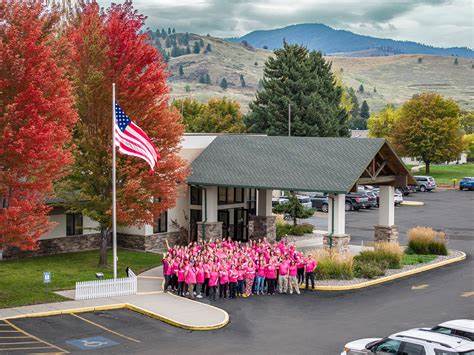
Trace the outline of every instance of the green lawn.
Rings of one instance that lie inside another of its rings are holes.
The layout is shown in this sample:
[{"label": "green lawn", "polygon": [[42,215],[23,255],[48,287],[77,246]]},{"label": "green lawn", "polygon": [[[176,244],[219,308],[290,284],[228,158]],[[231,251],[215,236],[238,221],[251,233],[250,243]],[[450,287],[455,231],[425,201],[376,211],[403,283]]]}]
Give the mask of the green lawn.
[{"label": "green lawn", "polygon": [[403,254],[402,263],[402,265],[414,265],[420,263],[426,263],[432,261],[436,259],[437,255],[431,255],[411,254]]},{"label": "green lawn", "polygon": [[[448,185],[452,185],[452,181],[454,178],[458,180],[456,185],[457,187],[461,178],[468,176],[474,176],[474,163],[468,163],[470,164],[454,165],[430,165],[430,175],[436,180],[437,184]],[[423,167],[418,174],[417,172],[415,175],[425,175],[426,173]]]},{"label": "green lawn", "polygon": [[[74,289],[76,281],[95,280],[95,272],[103,272],[106,279],[113,277],[112,260],[112,251],[108,253],[109,266],[105,268],[98,268],[99,251],[88,251],[84,252],[61,254],[56,255],[0,262],[0,308],[11,307],[65,300],[60,296],[52,292],[56,290]],[[130,266],[136,274],[161,264],[162,255],[118,249],[118,266],[119,276],[125,276],[125,267]],[[52,283],[46,287],[42,279],[44,270],[52,273]]]}]

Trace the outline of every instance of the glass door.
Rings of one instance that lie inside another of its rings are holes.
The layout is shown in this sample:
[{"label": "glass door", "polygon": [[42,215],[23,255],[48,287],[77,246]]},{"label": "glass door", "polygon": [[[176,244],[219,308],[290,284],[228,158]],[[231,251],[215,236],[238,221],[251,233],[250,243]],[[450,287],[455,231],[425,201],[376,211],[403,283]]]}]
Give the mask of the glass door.
[{"label": "glass door", "polygon": [[244,242],[248,240],[248,210],[247,210],[243,208],[237,208],[235,209],[234,210],[234,240],[242,241]]},{"label": "glass door", "polygon": [[223,223],[222,228],[222,236],[223,238],[227,238],[229,235],[229,228],[230,218],[229,211],[227,210],[219,210],[218,213],[218,221]]}]

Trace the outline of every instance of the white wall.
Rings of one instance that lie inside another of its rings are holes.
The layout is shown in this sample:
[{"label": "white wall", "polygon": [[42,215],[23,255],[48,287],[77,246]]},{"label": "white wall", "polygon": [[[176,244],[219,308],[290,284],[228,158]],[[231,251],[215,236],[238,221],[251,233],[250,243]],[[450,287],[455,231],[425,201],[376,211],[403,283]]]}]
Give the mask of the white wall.
[{"label": "white wall", "polygon": [[[52,214],[49,216],[49,220],[54,223],[56,223],[56,225],[50,232],[46,233],[39,238],[42,239],[49,239],[61,237],[66,237],[66,213],[61,213],[59,214]],[[90,234],[94,234],[98,232],[97,228],[99,227],[99,223],[86,216],[83,216],[83,234],[86,235]]]}]

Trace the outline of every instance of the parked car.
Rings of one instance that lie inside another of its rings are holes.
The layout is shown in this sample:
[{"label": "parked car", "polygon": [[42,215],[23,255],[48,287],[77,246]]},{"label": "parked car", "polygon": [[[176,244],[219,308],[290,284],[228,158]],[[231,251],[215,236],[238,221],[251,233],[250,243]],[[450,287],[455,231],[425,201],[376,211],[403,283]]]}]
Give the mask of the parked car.
[{"label": "parked car", "polygon": [[459,189],[461,190],[465,189],[470,190],[474,190],[474,177],[465,177],[460,181],[459,185]]},{"label": "parked car", "polygon": [[474,342],[474,320],[464,319],[460,319],[458,320],[453,320],[442,323],[430,329],[432,331],[440,333],[457,336],[467,338]]},{"label": "parked car", "polygon": [[356,193],[348,193],[350,194],[346,194],[346,210],[358,210],[362,208],[367,208],[368,202],[369,204],[368,196],[364,194]]},{"label": "parked car", "polygon": [[367,191],[366,194],[367,195],[369,199],[369,203],[371,206],[372,207],[379,207],[379,201],[378,192],[375,190],[371,190],[373,191]]},{"label": "parked car", "polygon": [[365,203],[363,208],[369,209],[373,207],[377,207],[377,201],[376,196],[372,195],[368,190],[367,192],[363,186],[358,186],[357,191],[358,194],[363,197],[367,199],[367,203]]},{"label": "parked car", "polygon": [[400,190],[404,196],[407,196],[412,193],[416,193],[417,191],[417,187],[414,185],[406,185],[408,186],[401,187]]},{"label": "parked car", "polygon": [[[329,199],[327,193],[313,193],[313,197],[311,197],[312,207],[317,210],[327,213],[329,208]],[[348,211],[355,210],[359,210],[362,206],[361,202],[356,200],[356,197],[346,195],[345,202],[345,210]]]},{"label": "parked car", "polygon": [[347,343],[341,355],[370,354],[375,354],[422,355],[474,355],[474,342],[461,337],[443,334],[434,332],[428,329],[417,328],[393,334],[386,338],[372,338],[362,339]]},{"label": "parked car", "polygon": [[284,196],[279,196],[281,197],[273,197],[272,200],[272,207],[274,207],[279,204],[283,204],[289,202],[289,200],[288,198]]},{"label": "parked car", "polygon": [[312,204],[311,200],[309,196],[299,195],[297,195],[297,198],[300,203],[306,208],[312,208]]},{"label": "parked car", "polygon": [[429,176],[414,176],[414,177],[417,182],[417,190],[422,192],[435,190],[434,189],[436,188],[436,183],[433,177]]},{"label": "parked car", "polygon": [[396,189],[394,195],[394,204],[396,205],[400,205],[403,201],[403,196],[402,192],[398,189]]}]

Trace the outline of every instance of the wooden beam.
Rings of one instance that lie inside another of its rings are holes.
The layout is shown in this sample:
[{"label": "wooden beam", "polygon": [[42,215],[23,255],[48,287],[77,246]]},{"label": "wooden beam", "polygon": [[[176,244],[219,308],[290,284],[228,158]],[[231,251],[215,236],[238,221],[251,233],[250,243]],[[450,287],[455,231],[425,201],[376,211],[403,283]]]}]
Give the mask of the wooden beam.
[{"label": "wooden beam", "polygon": [[380,184],[395,183],[397,180],[397,176],[393,175],[390,175],[386,176],[379,176],[375,178],[359,178],[358,182],[357,183],[361,185]]}]

